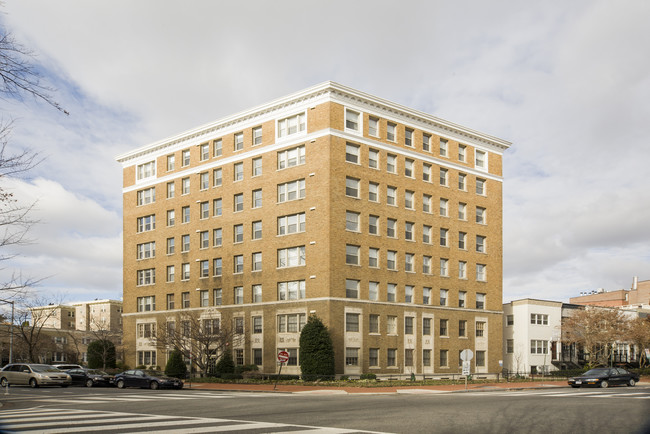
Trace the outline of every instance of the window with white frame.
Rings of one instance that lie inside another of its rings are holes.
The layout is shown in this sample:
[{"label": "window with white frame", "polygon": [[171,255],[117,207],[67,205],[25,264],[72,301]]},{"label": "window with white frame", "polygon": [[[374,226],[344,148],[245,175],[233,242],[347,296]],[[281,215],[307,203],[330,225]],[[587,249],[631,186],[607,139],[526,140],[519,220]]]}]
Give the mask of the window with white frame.
[{"label": "window with white frame", "polygon": [[390,141],[395,142],[396,140],[396,124],[395,124],[391,122],[387,122],[387,140]]},{"label": "window with white frame", "polygon": [[431,174],[432,172],[432,168],[431,164],[425,163],[423,163],[422,173],[422,177],[423,181],[427,182],[431,182],[432,180]]},{"label": "window with white frame", "polygon": [[217,229],[213,229],[213,246],[216,247],[222,246],[223,240],[223,232],[221,228],[215,228]]},{"label": "window with white frame", "polygon": [[443,277],[448,277],[448,259],[445,258],[441,258],[440,261],[440,276]]},{"label": "window with white frame", "polygon": [[305,213],[299,213],[290,215],[278,217],[277,220],[277,235],[286,235],[296,233],[305,232]]},{"label": "window with white frame", "polygon": [[370,116],[368,122],[368,134],[371,136],[378,137],[379,135],[379,119],[374,117]]},{"label": "window with white frame", "polygon": [[487,170],[487,155],[486,151],[478,150],[479,149],[475,150],[475,167],[480,170]]},{"label": "window with white frame", "polygon": [[278,138],[287,137],[287,136],[303,132],[306,130],[306,118],[305,113],[300,113],[277,121],[278,123],[277,132]]},{"label": "window with white frame", "polygon": [[220,139],[213,141],[213,153],[214,157],[218,157],[222,155],[222,140]]},{"label": "window with white frame", "polygon": [[486,195],[486,182],[485,180],[480,178],[476,178],[476,194],[481,195]]},{"label": "window with white frame", "polygon": [[252,195],[252,208],[258,208],[262,206],[262,189],[256,189],[258,190],[253,190]]},{"label": "window with white frame", "polygon": [[221,276],[222,274],[222,258],[214,258],[213,261],[213,268],[214,276]]},{"label": "window with white frame", "polygon": [[359,283],[361,283],[357,280],[351,279],[346,279],[345,283],[346,287],[346,298],[355,298],[355,299],[359,298]]},{"label": "window with white frame", "polygon": [[167,270],[166,276],[167,282],[174,282],[175,278],[175,267],[174,265],[170,265],[166,267],[166,272]]},{"label": "window with white frame", "polygon": [[387,230],[387,237],[393,238],[397,238],[396,227],[397,222],[396,220],[391,218],[387,218],[387,222],[386,226]]},{"label": "window with white frame", "polygon": [[244,269],[244,256],[242,255],[234,255],[233,258],[233,273],[235,274],[239,274],[243,273]]},{"label": "window with white frame", "polygon": [[222,175],[223,170],[220,168],[213,170],[213,185],[214,187],[218,187],[222,185],[223,180]]},{"label": "window with white frame", "polygon": [[483,253],[487,252],[486,251],[486,236],[476,235],[476,252]]},{"label": "window with white frame", "polygon": [[405,272],[414,272],[415,270],[415,255],[412,253],[406,253],[404,254],[405,260]]},{"label": "window with white frame", "polygon": [[439,293],[440,299],[440,305],[443,306],[447,306],[448,298],[449,291],[446,289],[440,289]]},{"label": "window with white frame", "polygon": [[144,216],[137,218],[137,232],[139,233],[144,232],[151,231],[155,229],[155,214]]},{"label": "window with white frame", "polygon": [[252,231],[251,236],[253,240],[257,240],[262,238],[262,221],[253,221],[251,225]]},{"label": "window with white frame", "polygon": [[182,195],[188,195],[190,192],[190,178],[188,177],[184,178],[183,177],[181,181],[182,187]]},{"label": "window with white frame", "polygon": [[440,246],[444,247],[448,246],[448,229],[444,228],[440,228]]},{"label": "window with white frame", "polygon": [[305,246],[298,246],[296,247],[286,248],[277,250],[277,268],[287,268],[301,266],[305,266]]},{"label": "window with white frame", "polygon": [[356,313],[346,313],[345,316],[345,328],[346,332],[359,332],[360,330],[360,326],[359,322],[360,314]]},{"label": "window with white frame", "polygon": [[256,285],[252,285],[252,299],[254,303],[260,303],[263,301],[262,296],[262,285],[260,284],[254,284]]},{"label": "window with white frame", "polygon": [[143,190],[139,190],[137,193],[137,206],[147,205],[155,202],[155,187],[151,187]]},{"label": "window with white frame", "polygon": [[201,290],[199,293],[200,307],[209,307],[209,291],[207,290]]},{"label": "window with white frame", "polygon": [[169,256],[170,255],[175,253],[175,238],[173,237],[169,237],[171,238],[167,238],[166,243],[166,252]]},{"label": "window with white frame", "polygon": [[234,304],[242,304],[244,303],[244,299],[243,288],[242,286],[237,286],[233,288],[234,292]]},{"label": "window with white frame", "polygon": [[240,181],[244,179],[244,173],[243,162],[238,162],[240,163],[235,163],[233,166],[233,171],[234,175],[233,179],[236,183],[236,181]]},{"label": "window with white frame", "polygon": [[369,234],[376,235],[380,234],[379,233],[379,216],[373,215],[369,215],[368,220],[368,230]]},{"label": "window with white frame", "polygon": [[175,182],[171,181],[173,182],[169,182],[166,184],[167,188],[167,198],[170,199],[175,197]]},{"label": "window with white frame", "polygon": [[465,162],[466,160],[466,146],[464,145],[459,144],[458,149],[458,160],[462,162]]},{"label": "window with white frame", "polygon": [[239,243],[243,242],[243,238],[244,228],[243,224],[238,224],[233,226],[233,242],[235,243]]},{"label": "window with white frame", "polygon": [[253,158],[252,161],[252,177],[260,176],[263,172],[263,168],[262,164],[263,162],[262,157],[257,157],[259,158]]},{"label": "window with white frame", "polygon": [[369,321],[368,332],[371,334],[378,334],[379,332],[379,315],[375,314],[370,314],[369,317]]},{"label": "window with white frame", "polygon": [[538,314],[532,313],[531,315],[531,319],[530,323],[534,325],[548,325],[548,315],[546,314]]},{"label": "window with white frame", "polygon": [[476,293],[476,309],[485,309],[485,301],[486,295],[483,293]]},{"label": "window with white frame", "polygon": [[466,250],[466,245],[467,233],[463,232],[459,232],[458,239],[458,248],[462,250]]},{"label": "window with white frame", "polygon": [[155,285],[155,268],[148,268],[150,269],[137,270],[137,286]]},{"label": "window with white frame", "polygon": [[396,300],[397,284],[393,283],[388,283],[387,286],[387,301],[391,302],[395,302]]},{"label": "window with white frame", "polygon": [[468,204],[460,202],[458,206],[458,219],[461,220],[466,220],[466,211],[467,205]]},{"label": "window with white frame", "polygon": [[464,191],[466,190],[466,175],[461,173],[461,174],[458,175],[458,186],[459,190]]},{"label": "window with white frame", "polygon": [[299,180],[293,181],[277,185],[278,195],[278,203],[281,203],[305,198],[305,182],[304,178]]},{"label": "window with white frame", "polygon": [[388,250],[387,253],[387,269],[392,270],[397,270],[397,253],[396,251]]},{"label": "window with white frame", "polygon": [[213,290],[213,301],[215,306],[223,305],[222,304],[222,290],[221,288],[217,288]]},{"label": "window with white frame", "polygon": [[449,216],[448,215],[448,199],[442,198],[441,197],[439,204],[439,208],[440,216],[445,217]]},{"label": "window with white frame", "polygon": [[422,258],[422,270],[423,274],[431,274],[432,272],[431,263],[432,265],[432,257],[425,254]]},{"label": "window with white frame", "polygon": [[439,175],[440,185],[443,186],[447,186],[448,184],[448,170],[446,169],[440,168],[440,177]]},{"label": "window with white frame", "polygon": [[[431,298],[432,288],[430,287],[423,287],[423,293],[422,298],[424,306],[425,305],[429,305],[431,302]],[[423,329],[423,333],[424,335],[424,331]]]},{"label": "window with white frame", "polygon": [[200,203],[200,219],[205,219],[209,218],[210,208],[208,200]]},{"label": "window with white frame", "polygon": [[346,161],[351,163],[358,164],[360,163],[360,146],[348,142],[347,144],[346,142],[346,153],[345,157]]},{"label": "window with white frame", "polygon": [[409,190],[405,190],[404,195],[404,205],[406,209],[411,209],[412,211],[415,207],[415,200],[414,198],[415,194],[414,192]]},{"label": "window with white frame", "polygon": [[460,307],[462,308],[466,306],[466,291],[459,291],[458,296],[458,307]]},{"label": "window with white frame", "polygon": [[346,244],[346,264],[351,265],[360,265],[359,257],[360,247],[360,246]]},{"label": "window with white frame", "polygon": [[185,206],[181,208],[182,223],[189,223],[190,221],[190,208],[189,206]]},{"label": "window with white frame", "polygon": [[404,236],[405,240],[412,241],[416,240],[415,239],[415,224],[412,222],[405,222],[405,229]]},{"label": "window with white frame", "polygon": [[356,232],[360,232],[360,213],[355,212],[351,211],[346,211],[346,230]]},{"label": "window with white frame", "polygon": [[216,198],[218,199],[213,199],[213,216],[217,217],[222,215],[222,199],[220,198]]},{"label": "window with white frame", "polygon": [[368,295],[369,300],[374,301],[378,300],[379,286],[379,282],[375,282],[371,281],[369,283],[368,292],[369,290]]},{"label": "window with white frame", "polygon": [[532,340],[530,341],[531,345],[531,354],[548,354],[548,341],[544,340]]},{"label": "window with white frame", "polygon": [[485,224],[486,222],[486,208],[476,206],[476,223],[481,224]]},{"label": "window with white frame", "polygon": [[392,186],[387,186],[386,189],[387,194],[387,198],[386,203],[389,205],[396,206],[397,202],[397,188]]},{"label": "window with white frame", "polygon": [[[283,314],[281,315],[277,315],[276,320],[277,318],[278,332],[281,333],[296,333],[301,332],[303,328],[306,323],[306,314]],[[291,359],[291,351],[290,353],[290,361]]]},{"label": "window with white frame", "polygon": [[141,164],[137,165],[137,181],[141,180],[156,176],[156,168],[155,161],[151,161]]},{"label": "window with white frame", "polygon": [[190,264],[188,263],[182,263],[181,266],[181,279],[182,281],[186,281],[190,279]]},{"label": "window with white frame", "polygon": [[185,234],[181,236],[181,252],[183,252],[184,253],[189,251],[190,249],[190,238],[189,234]]},{"label": "window with white frame", "polygon": [[173,154],[167,156],[167,171],[171,171],[175,170],[175,155]]},{"label": "window with white frame", "polygon": [[360,192],[360,180],[356,178],[348,177],[346,177],[346,187],[345,192],[346,196],[350,197],[359,198]]},{"label": "window with white frame", "polygon": [[137,311],[140,312],[155,311],[155,296],[145,296],[141,297],[137,297]]},{"label": "window with white frame", "polygon": [[261,271],[262,269],[262,252],[254,252],[256,253],[252,253],[252,271]]},{"label": "window with white frame", "polygon": [[414,133],[413,129],[409,128],[405,128],[405,145],[411,147],[413,147],[413,139]]},{"label": "window with white frame", "polygon": [[440,138],[439,148],[439,152],[440,156],[446,157],[447,156],[448,148],[448,141],[445,139]]},{"label": "window with white frame", "polygon": [[185,167],[190,165],[190,150],[188,149],[182,151],[182,167]]},{"label": "window with white frame", "polygon": [[476,264],[476,280],[479,281],[486,281],[487,277],[486,278],[487,266],[484,264]]},{"label": "window with white frame", "polygon": [[277,152],[277,169],[279,170],[305,164],[305,148],[304,144],[296,147]]},{"label": "window with white frame", "polygon": [[386,319],[387,319],[387,334],[392,335],[396,335],[397,333],[397,316],[388,315]]},{"label": "window with white frame", "polygon": [[351,131],[357,132],[361,132],[361,116],[359,112],[348,109],[345,109],[345,129]]},{"label": "window with white frame", "polygon": [[277,286],[278,290],[278,300],[282,301],[285,300],[290,300],[305,299],[305,280],[296,280],[298,281],[278,282]]},{"label": "window with white frame", "polygon": [[379,202],[379,183],[369,182],[368,196],[368,200],[374,202]]},{"label": "window with white frame", "polygon": [[463,261],[459,261],[458,265],[459,275],[459,279],[467,279],[467,262]]},{"label": "window with white frame", "polygon": [[368,160],[368,167],[371,168],[375,169],[379,169],[379,151],[374,149],[369,149]]},{"label": "window with white frame", "polygon": [[199,175],[200,181],[200,190],[204,190],[208,189],[210,185],[209,180],[209,174],[208,172],[204,172]]},{"label": "window with white frame", "polygon": [[414,160],[407,158],[405,159],[404,172],[405,176],[410,178],[414,178]]},{"label": "window with white frame", "polygon": [[262,127],[260,126],[252,129],[252,134],[253,146],[259,145],[262,144]]},{"label": "window with white frame", "polygon": [[414,286],[410,285],[405,285],[405,300],[404,298],[405,303],[413,303],[413,300]]},{"label": "window with white frame", "polygon": [[397,173],[397,156],[392,154],[387,154],[386,159],[386,164],[387,172],[392,173]]},{"label": "window with white frame", "polygon": [[137,244],[137,259],[139,260],[153,258],[155,257],[155,242],[148,242],[146,243]]},{"label": "window with white frame", "polygon": [[428,225],[423,225],[422,230],[422,242],[426,244],[431,244],[432,242],[432,227]]}]

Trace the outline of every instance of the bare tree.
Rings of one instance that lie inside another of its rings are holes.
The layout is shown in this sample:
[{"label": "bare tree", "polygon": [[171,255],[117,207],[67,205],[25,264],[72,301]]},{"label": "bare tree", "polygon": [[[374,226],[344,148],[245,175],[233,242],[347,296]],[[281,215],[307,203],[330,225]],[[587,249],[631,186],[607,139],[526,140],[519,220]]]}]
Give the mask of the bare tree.
[{"label": "bare tree", "polygon": [[562,341],[569,343],[574,343],[582,347],[587,358],[587,366],[591,367],[608,364],[612,355],[614,343],[625,339],[628,326],[628,321],[619,309],[596,307],[589,306],[584,309],[578,310],[564,320],[562,331]]},{"label": "bare tree", "polygon": [[226,348],[239,346],[244,341],[244,334],[239,332],[234,326],[208,314],[204,315],[197,311],[180,311],[172,318],[168,318],[167,322],[160,327],[152,339],[158,348],[170,351],[177,349],[182,353],[185,359],[191,359],[193,363],[203,375],[207,375],[218,357]]},{"label": "bare tree", "polygon": [[637,317],[630,321],[629,326],[629,333],[628,331],[629,340],[636,345],[639,352],[639,364],[641,368],[649,364],[650,360],[647,359],[645,352],[646,349],[650,349],[650,317],[642,318]]},{"label": "bare tree", "polygon": [[52,319],[56,318],[58,311],[53,304],[51,309],[34,309],[41,304],[35,303],[23,304],[20,308],[16,309],[16,323],[14,332],[17,337],[17,347],[22,350],[23,358],[27,358],[30,362],[37,363],[46,355],[47,351],[51,350],[51,337],[46,334],[46,326]]}]

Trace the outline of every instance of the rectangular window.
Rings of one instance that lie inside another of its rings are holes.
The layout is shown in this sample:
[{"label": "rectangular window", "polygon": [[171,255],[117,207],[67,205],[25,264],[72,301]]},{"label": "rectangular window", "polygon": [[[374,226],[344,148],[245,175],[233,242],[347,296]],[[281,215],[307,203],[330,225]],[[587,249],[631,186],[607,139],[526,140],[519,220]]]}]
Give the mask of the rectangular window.
[{"label": "rectangular window", "polygon": [[392,186],[387,186],[386,190],[387,192],[387,199],[386,204],[396,206],[397,202],[397,188]]},{"label": "rectangular window", "polygon": [[221,186],[223,181],[222,176],[222,169],[220,168],[218,169],[214,169],[213,172],[213,187],[217,187]]},{"label": "rectangular window", "polygon": [[356,232],[360,232],[360,214],[356,212],[350,211],[346,211],[346,230]]},{"label": "rectangular window", "polygon": [[440,156],[446,157],[447,155],[448,146],[448,141],[445,139],[440,138],[439,148],[439,152]]},{"label": "rectangular window", "polygon": [[190,264],[188,263],[185,263],[181,264],[181,280],[185,281],[189,280],[190,276]]},{"label": "rectangular window", "polygon": [[397,236],[396,229],[397,221],[394,219],[389,218],[388,217],[386,226],[387,230],[387,237],[394,238],[398,237]]},{"label": "rectangular window", "polygon": [[285,268],[301,266],[305,266],[305,246],[299,246],[295,247],[287,248],[277,250],[277,268]]},{"label": "rectangular window", "polygon": [[167,171],[171,171],[175,170],[175,155],[173,154],[167,156]]},{"label": "rectangular window", "polygon": [[441,168],[440,171],[440,175],[439,177],[441,186],[447,186],[448,170],[446,169]]},{"label": "rectangular window", "polygon": [[263,171],[262,162],[262,157],[258,157],[260,158],[253,158],[252,161],[252,175],[253,177],[262,175]]},{"label": "rectangular window", "polygon": [[291,148],[277,153],[277,169],[279,170],[300,165],[305,164],[305,147],[306,146],[302,145],[297,147]]},{"label": "rectangular window", "polygon": [[378,268],[379,266],[379,249],[370,247],[369,250],[369,257],[368,266],[372,268]]},{"label": "rectangular window", "polygon": [[458,298],[458,306],[462,308],[465,307],[466,303],[466,291],[459,291]]},{"label": "rectangular window", "polygon": [[202,328],[205,335],[211,336],[219,334],[220,326],[220,320],[216,318],[211,318],[213,319],[204,319],[203,322],[203,326]]},{"label": "rectangular window", "polygon": [[481,207],[476,206],[476,223],[481,224],[485,224],[486,222],[486,209]]},{"label": "rectangular window", "polygon": [[484,179],[476,178],[476,194],[481,195],[485,195],[486,190],[485,185],[486,181]]},{"label": "rectangular window", "polygon": [[253,240],[257,240],[262,238],[262,221],[255,221],[253,222],[252,223],[252,238]]},{"label": "rectangular window", "polygon": [[236,334],[243,334],[244,332],[244,318],[240,317],[235,317],[237,318],[234,318],[235,325],[234,329]]},{"label": "rectangular window", "polygon": [[465,320],[459,320],[459,337],[466,337],[467,335],[467,321]]},{"label": "rectangular window", "polygon": [[431,136],[430,134],[423,133],[422,148],[423,151],[430,152]]},{"label": "rectangular window", "polygon": [[440,352],[440,366],[443,367],[448,367],[448,350],[444,349],[441,349]]},{"label": "rectangular window", "polygon": [[137,180],[140,180],[156,176],[156,170],[155,161],[149,161],[151,162],[144,163],[137,166]]},{"label": "rectangular window", "polygon": [[277,286],[278,288],[278,300],[282,301],[285,300],[290,300],[305,299],[305,280],[298,280],[300,281],[279,282]]},{"label": "rectangular window", "polygon": [[461,220],[466,220],[466,209],[467,205],[464,203],[459,203],[458,210],[458,219]]},{"label": "rectangular window", "polygon": [[380,234],[379,233],[379,216],[373,215],[369,215],[368,220],[368,230],[369,234],[376,235]]},{"label": "rectangular window", "polygon": [[167,308],[168,310],[172,310],[175,309],[174,295],[173,293],[171,294],[167,294],[166,298],[167,304]]},{"label": "rectangular window", "polygon": [[359,164],[360,160],[359,159],[360,150],[360,146],[351,143],[347,143],[346,146],[346,158],[345,156],[346,161],[351,163],[358,164]]},{"label": "rectangular window", "polygon": [[514,324],[514,315],[507,315],[506,318],[506,325],[509,326],[513,326]]},{"label": "rectangular window", "polygon": [[448,200],[443,198],[441,198],[440,201],[439,209],[440,213],[440,216],[445,217],[449,216],[448,215]]},{"label": "rectangular window", "polygon": [[397,253],[398,252],[389,250],[388,252],[387,250],[387,269],[392,270],[397,270],[396,263],[397,265]]},{"label": "rectangular window", "polygon": [[234,181],[240,181],[244,179],[244,172],[243,163],[241,162],[239,163],[235,163],[233,167],[234,169],[233,174],[234,172]]},{"label": "rectangular window", "polygon": [[379,169],[379,151],[374,149],[369,149],[368,163],[368,167],[371,168],[375,169]]},{"label": "rectangular window", "polygon": [[410,367],[412,368],[414,364],[414,350],[412,349],[405,349],[404,352],[404,363],[405,367]]},{"label": "rectangular window", "polygon": [[175,269],[174,265],[170,265],[166,267],[167,273],[167,282],[174,282],[175,278]]},{"label": "rectangular window", "polygon": [[414,272],[415,270],[414,259],[415,255],[411,253],[406,253],[404,254],[405,260],[405,272]]},{"label": "rectangular window", "polygon": [[200,190],[205,190],[209,188],[209,174],[208,172],[204,172],[199,175],[200,183],[199,181],[200,186]]},{"label": "rectangular window", "polygon": [[220,228],[216,228],[218,229],[213,229],[213,245],[214,247],[218,247],[222,245],[222,239],[223,241],[222,234],[222,229]]},{"label": "rectangular window", "polygon": [[259,145],[262,144],[262,128],[261,126],[252,129],[253,142],[253,146]]},{"label": "rectangular window", "polygon": [[458,177],[458,186],[459,190],[464,191],[466,190],[466,175],[464,174],[459,174]]},{"label": "rectangular window", "polygon": [[439,325],[440,324],[439,332],[440,336],[448,336],[448,320],[446,319],[440,319]]},{"label": "rectangular window", "polygon": [[464,261],[459,261],[458,266],[458,275],[459,279],[466,279],[467,277],[467,263]]},{"label": "rectangular window", "polygon": [[483,253],[487,252],[486,251],[486,238],[485,236],[477,235],[476,238],[476,252]]},{"label": "rectangular window", "polygon": [[387,172],[392,173],[397,173],[397,156],[392,154],[387,154],[386,160],[387,166]]},{"label": "rectangular window", "polygon": [[449,244],[447,244],[448,240],[448,229],[444,228],[440,228],[440,246],[445,247]]},{"label": "rectangular window", "polygon": [[263,332],[263,326],[262,317],[260,316],[255,316],[253,317],[252,318],[252,333],[255,334],[259,334]]},{"label": "rectangular window", "polygon": [[387,286],[387,301],[391,302],[395,302],[396,300],[397,285],[393,283],[388,283]]},{"label": "rectangular window", "polygon": [[377,137],[379,136],[379,119],[376,118],[371,116],[370,118],[369,116],[368,127],[368,134],[372,136]]},{"label": "rectangular window", "polygon": [[414,241],[415,237],[414,231],[415,225],[413,222],[405,222],[405,239],[410,241]]},{"label": "rectangular window", "polygon": [[506,342],[506,353],[509,354],[513,354],[514,352],[514,340],[512,339],[507,339]]},{"label": "rectangular window", "polygon": [[222,289],[218,288],[213,290],[213,296],[214,304],[215,306],[219,306],[222,305]]},{"label": "rectangular window", "polygon": [[448,259],[445,258],[441,258],[440,261],[440,276],[443,277],[448,277]]},{"label": "rectangular window", "polygon": [[406,158],[405,160],[404,171],[405,176],[410,178],[414,178],[414,160]]},{"label": "rectangular window", "polygon": [[298,213],[300,214],[295,214],[283,216],[277,218],[277,235],[286,235],[305,231],[305,213]]},{"label": "rectangular window", "polygon": [[346,245],[346,264],[351,265],[360,265],[359,257],[360,247],[361,246],[350,245]]},{"label": "rectangular window", "polygon": [[252,285],[252,297],[253,303],[260,303],[263,301],[262,294],[262,285],[258,284],[254,284],[256,285]]},{"label": "rectangular window", "polygon": [[373,182],[369,182],[368,196],[368,200],[374,202],[379,202],[379,184]]},{"label": "rectangular window", "polygon": [[413,300],[414,286],[410,285],[405,285],[405,303],[413,303]]},{"label": "rectangular window", "polygon": [[387,140],[390,141],[395,142],[396,140],[396,124],[392,123],[393,122],[388,122],[387,125]]},{"label": "rectangular window", "polygon": [[358,299],[359,297],[359,281],[357,280],[350,279],[346,279],[346,298],[351,298]]},{"label": "rectangular window", "polygon": [[149,242],[147,243],[137,244],[137,259],[139,260],[153,258],[155,257],[155,242]]},{"label": "rectangular window", "polygon": [[182,167],[185,167],[190,165],[190,150],[188,149],[182,151]]},{"label": "rectangular window", "polygon": [[[190,306],[190,301],[189,292],[183,292],[181,295],[181,303],[182,301],[181,307],[184,308],[189,308]],[[185,333],[183,334],[186,336],[189,334]]]},{"label": "rectangular window", "polygon": [[531,324],[536,325],[548,325],[548,315],[546,314],[531,314]]},{"label": "rectangular window", "polygon": [[377,348],[370,348],[369,351],[369,359],[368,357],[369,366],[375,367],[379,366],[379,358],[378,353],[379,355],[379,349]]},{"label": "rectangular window", "polygon": [[182,223],[189,223],[190,221],[190,208],[189,206],[185,206],[181,208],[182,214]]},{"label": "rectangular window", "polygon": [[407,335],[412,335],[414,332],[414,318],[412,317],[406,316],[404,319],[404,334]]},{"label": "rectangular window", "polygon": [[369,293],[369,300],[374,301],[378,300],[379,284],[379,282],[375,282],[371,281],[370,280],[368,289]]},{"label": "rectangular window", "polygon": [[431,349],[424,349],[422,353],[422,362],[423,366],[430,367],[431,365]]},{"label": "rectangular window", "polygon": [[359,348],[346,348],[346,366],[359,366]]},{"label": "rectangular window", "polygon": [[190,178],[188,177],[181,179],[182,189],[182,195],[186,195],[190,193]]},{"label": "rectangular window", "polygon": [[475,167],[478,169],[483,170],[487,170],[487,154],[485,151],[479,150],[475,150]]},{"label": "rectangular window", "polygon": [[243,224],[238,224],[233,226],[233,242],[235,243],[239,243],[243,242],[243,237],[244,229]]},{"label": "rectangular window", "polygon": [[466,248],[466,242],[467,234],[464,232],[459,232],[458,239],[458,248],[462,250],[465,250]]},{"label": "rectangular window", "polygon": [[360,196],[360,187],[359,189],[360,180],[355,178],[347,177],[346,178],[346,188],[345,192],[346,196],[357,198],[361,197]]},{"label": "rectangular window", "polygon": [[137,270],[137,286],[154,285],[155,283],[155,268],[151,268],[149,269]]},{"label": "rectangular window", "polygon": [[388,348],[390,349],[387,349],[387,366],[392,367],[398,366],[397,365],[397,358],[396,360],[397,349],[392,348]]},{"label": "rectangular window", "polygon": [[146,296],[142,297],[137,297],[137,311],[140,312],[155,311],[155,296]]},{"label": "rectangular window", "polygon": [[[200,306],[203,307],[208,307],[209,305],[209,291],[207,290],[201,290],[199,296],[200,294]],[[206,261],[205,261],[206,263],[208,262]]]},{"label": "rectangular window", "polygon": [[234,136],[234,151],[238,151],[243,149],[244,145],[244,138],[243,133],[236,133]]},{"label": "rectangular window", "polygon": [[448,290],[446,289],[440,289],[439,293],[440,297],[440,305],[443,306],[447,306],[448,294]]},{"label": "rectangular window", "polygon": [[201,249],[208,248],[209,246],[209,231],[201,231],[199,234],[199,245]]},{"label": "rectangular window", "polygon": [[219,140],[215,140],[213,143],[213,151],[214,157],[218,157],[222,155],[222,141],[220,138]]},{"label": "rectangular window", "polygon": [[548,341],[546,340],[531,340],[531,354],[548,354]]},{"label": "rectangular window", "polygon": [[485,326],[485,322],[479,321],[475,323],[476,330],[475,331],[476,337],[484,337]]},{"label": "rectangular window", "polygon": [[221,276],[222,274],[222,258],[215,258],[213,261],[214,275],[217,276]]},{"label": "rectangular window", "polygon": [[252,271],[261,271],[262,269],[262,253],[260,252],[254,252],[256,253],[252,253]]},{"label": "rectangular window", "polygon": [[425,305],[429,305],[431,301],[431,292],[433,290],[429,287],[423,287],[423,304]]},{"label": "rectangular window", "polygon": [[175,182],[171,181],[173,182],[169,182],[166,184],[167,188],[167,198],[170,199],[175,197]]},{"label": "rectangular window", "polygon": [[486,281],[486,277],[487,267],[485,264],[476,264],[476,280],[478,281],[482,281],[482,282]]},{"label": "rectangular window", "polygon": [[359,319],[360,315],[355,313],[346,313],[346,332],[358,332],[360,331],[359,324]]},{"label": "rectangular window", "polygon": [[257,189],[252,192],[252,208],[257,208],[262,207],[262,189]]},{"label": "rectangular window", "polygon": [[432,167],[431,165],[427,163],[423,163],[422,177],[423,181],[427,182],[431,182],[431,175]]},{"label": "rectangular window", "polygon": [[432,319],[430,318],[423,318],[422,321],[422,334],[426,336],[430,336],[432,333]]},{"label": "rectangular window", "polygon": [[413,130],[409,128],[405,128],[405,145],[411,147],[413,147],[413,135],[414,131]]},{"label": "rectangular window", "polygon": [[352,110],[346,109],[345,114],[345,129],[359,132],[361,131],[360,126],[360,113]]},{"label": "rectangular window", "polygon": [[141,190],[137,192],[137,205],[140,206],[155,202],[155,187],[152,187],[147,189]]},{"label": "rectangular window", "polygon": [[278,138],[280,138],[295,134],[302,132],[306,130],[306,118],[305,113],[301,113],[282,119],[278,121],[278,126],[277,130]]},{"label": "rectangular window", "polygon": [[236,274],[243,273],[244,269],[244,259],[243,255],[235,255],[233,258],[233,263],[234,267],[233,270],[234,274]]},{"label": "rectangular window", "polygon": [[406,209],[411,209],[412,211],[415,207],[414,200],[414,192],[409,190],[405,190],[404,197],[404,205]]},{"label": "rectangular window", "polygon": [[387,318],[387,334],[392,335],[396,335],[397,333],[397,317],[395,316],[388,315]]},{"label": "rectangular window", "polygon": [[476,293],[476,309],[485,309],[485,294],[483,293]]},{"label": "rectangular window", "polygon": [[305,198],[305,180],[303,179],[298,180],[281,184],[278,184],[277,188],[278,192],[278,198],[277,202],[281,203]]},{"label": "rectangular window", "polygon": [[[244,303],[243,296],[243,287],[241,286],[236,286],[238,287],[234,287],[234,304],[242,304]],[[235,332],[238,333],[243,333],[241,332]]]},{"label": "rectangular window", "polygon": [[422,242],[426,244],[431,244],[432,241],[431,236],[432,231],[432,227],[428,225],[423,225],[422,230]]},{"label": "rectangular window", "polygon": [[458,150],[458,160],[462,162],[465,162],[466,160],[466,146],[464,145],[460,145],[459,143]]}]

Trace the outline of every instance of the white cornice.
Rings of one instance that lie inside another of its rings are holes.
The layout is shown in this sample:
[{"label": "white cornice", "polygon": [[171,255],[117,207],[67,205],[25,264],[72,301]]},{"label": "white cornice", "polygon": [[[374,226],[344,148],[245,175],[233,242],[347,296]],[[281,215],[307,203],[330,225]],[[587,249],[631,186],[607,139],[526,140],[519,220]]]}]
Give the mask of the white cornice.
[{"label": "white cornice", "polygon": [[219,137],[227,132],[245,128],[261,121],[262,119],[285,113],[293,109],[303,109],[308,106],[327,101],[356,105],[387,118],[419,127],[447,137],[490,149],[500,153],[510,147],[510,142],[450,122],[431,115],[357,90],[331,81],[327,81],[304,90],[283,97],[270,102],[164,139],[117,156],[116,160],[124,166],[130,165],[152,153],[169,152],[170,148],[189,146]]}]

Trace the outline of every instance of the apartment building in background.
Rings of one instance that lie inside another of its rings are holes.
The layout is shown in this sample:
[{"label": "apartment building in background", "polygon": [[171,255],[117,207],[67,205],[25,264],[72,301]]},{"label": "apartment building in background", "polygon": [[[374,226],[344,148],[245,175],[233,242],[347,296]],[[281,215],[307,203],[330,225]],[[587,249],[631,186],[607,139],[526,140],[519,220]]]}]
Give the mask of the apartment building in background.
[{"label": "apartment building in background", "polygon": [[631,288],[608,291],[603,288],[595,290],[580,293],[580,296],[570,298],[570,302],[576,304],[609,307],[619,307],[629,309],[641,308],[650,309],[650,280],[639,281],[637,276],[634,275]]},{"label": "apartment building in background", "polygon": [[230,324],[243,336],[232,348],[236,364],[255,364],[265,373],[277,372],[277,351],[287,350],[291,357],[282,372],[300,374],[299,335],[309,315],[317,315],[328,326],[334,343],[337,374],[356,375],[361,373],[442,375],[460,372],[460,351],[473,350],[472,373],[498,372],[502,345],[502,153],[510,146],[508,142],[330,81],[117,156],[123,168],[124,255],[124,344],[127,365],[165,365],[169,349],[156,347],[154,331],[169,327],[179,311],[194,312],[214,324]]}]

